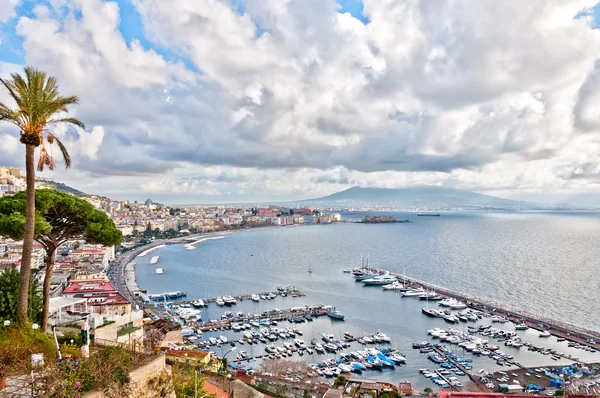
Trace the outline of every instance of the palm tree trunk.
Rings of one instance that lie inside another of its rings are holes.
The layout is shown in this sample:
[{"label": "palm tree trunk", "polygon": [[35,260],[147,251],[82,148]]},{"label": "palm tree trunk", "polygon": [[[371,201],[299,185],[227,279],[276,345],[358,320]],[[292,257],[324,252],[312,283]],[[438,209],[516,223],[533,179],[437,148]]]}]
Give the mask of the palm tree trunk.
[{"label": "palm tree trunk", "polygon": [[30,144],[26,144],[26,222],[24,232],[24,238],[21,262],[20,271],[20,286],[17,313],[17,321],[19,325],[23,326],[27,324],[28,320],[28,297],[30,281],[32,249],[33,243],[35,223],[35,175],[34,160],[35,146]]},{"label": "palm tree trunk", "polygon": [[57,250],[56,246],[51,245],[47,249],[46,269],[45,276],[43,284],[43,306],[41,324],[41,330],[46,332],[48,326],[49,308],[50,290],[52,278],[54,272],[55,258]]}]

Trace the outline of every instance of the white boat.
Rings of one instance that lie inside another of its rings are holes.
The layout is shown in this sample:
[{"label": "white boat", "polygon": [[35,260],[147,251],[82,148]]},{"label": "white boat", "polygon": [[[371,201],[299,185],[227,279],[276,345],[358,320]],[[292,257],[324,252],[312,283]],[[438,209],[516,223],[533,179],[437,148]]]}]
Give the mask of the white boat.
[{"label": "white boat", "polygon": [[439,303],[440,306],[451,307],[449,306],[455,305],[459,303],[456,299],[452,298],[448,298],[441,301]]},{"label": "white boat", "polygon": [[372,278],[363,280],[362,282],[366,285],[386,285],[391,284],[397,281],[397,279],[389,274],[385,273],[387,274],[381,275],[379,275]]},{"label": "white boat", "polygon": [[547,331],[543,331],[539,332],[539,337],[549,337],[552,335]]},{"label": "white boat", "polygon": [[158,274],[162,274],[164,273],[164,269],[162,268],[156,268],[155,273]]},{"label": "white boat", "polygon": [[260,301],[260,297],[256,294],[252,294],[250,298],[253,301],[258,302]]},{"label": "white boat", "polygon": [[457,302],[450,305],[449,307],[452,309],[466,309],[467,307],[467,305],[463,302],[458,302],[457,300]]},{"label": "white boat", "polygon": [[237,303],[237,301],[234,297],[230,296],[226,296],[222,298],[224,299],[223,300],[226,305],[232,305]]},{"label": "white boat", "polygon": [[153,256],[150,261],[150,264],[157,264],[159,260],[159,256]]},{"label": "white boat", "polygon": [[222,335],[220,335],[219,338],[220,339],[222,343],[227,343],[228,341],[227,337]]},{"label": "white boat", "polygon": [[218,297],[217,296],[216,303],[217,305],[221,306],[225,305],[225,303],[223,299],[224,298]]},{"label": "white boat", "polygon": [[401,282],[397,281],[394,282],[383,286],[383,289],[386,290],[401,290],[405,289],[405,287]]},{"label": "white boat", "polygon": [[191,303],[194,307],[199,308],[204,307],[205,305],[204,301],[202,299],[198,299],[191,302]]},{"label": "white boat", "polygon": [[391,340],[385,333],[379,332],[374,335],[377,342],[391,342]]},{"label": "white boat", "polygon": [[191,251],[196,250],[196,247],[193,245],[187,245],[185,246],[186,250]]},{"label": "white boat", "polygon": [[522,323],[515,325],[515,330],[527,330],[529,328],[526,324]]},{"label": "white boat", "polygon": [[414,297],[423,295],[426,292],[421,288],[417,289],[415,289],[404,292],[402,296],[405,297]]}]

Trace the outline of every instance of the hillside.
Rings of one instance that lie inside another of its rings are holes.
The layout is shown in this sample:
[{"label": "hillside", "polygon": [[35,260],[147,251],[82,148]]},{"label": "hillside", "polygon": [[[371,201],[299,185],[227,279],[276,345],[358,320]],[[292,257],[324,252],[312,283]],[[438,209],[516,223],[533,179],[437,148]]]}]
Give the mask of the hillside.
[{"label": "hillside", "polygon": [[47,179],[40,179],[36,178],[36,188],[48,188],[55,189],[59,191],[71,194],[78,197],[86,197],[89,195],[72,187],[62,183]]},{"label": "hillside", "polygon": [[383,188],[369,188],[354,187],[325,197],[301,201],[300,204],[318,207],[347,208],[360,208],[410,210],[429,210],[462,209],[474,210],[478,209],[519,210],[547,210],[572,209],[573,206],[563,204],[557,205],[543,204],[505,199],[473,192],[439,187],[417,187],[393,189]]}]

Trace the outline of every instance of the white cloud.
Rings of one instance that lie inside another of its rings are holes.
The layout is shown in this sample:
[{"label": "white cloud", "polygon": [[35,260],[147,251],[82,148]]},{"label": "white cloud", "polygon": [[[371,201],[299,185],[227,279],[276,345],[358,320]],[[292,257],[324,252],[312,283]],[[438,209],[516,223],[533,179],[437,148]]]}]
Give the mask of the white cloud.
[{"label": "white cloud", "polygon": [[20,4],[20,0],[0,0],[0,23],[6,22],[15,15],[15,8]]},{"label": "white cloud", "polygon": [[[75,163],[81,174],[57,172],[57,177],[78,179],[87,174],[98,178],[98,189],[112,190],[116,179],[128,192],[167,190],[177,196],[226,193],[316,196],[351,185],[394,186],[426,183],[506,193],[589,189],[596,186],[600,170],[598,164],[600,115],[595,106],[600,90],[597,67],[600,50],[600,32],[594,29],[589,17],[575,18],[598,3],[594,0],[466,1],[441,2],[364,0],[364,13],[370,22],[366,25],[349,14],[340,14],[335,0],[284,2],[277,0],[247,0],[241,16],[229,2],[215,0],[175,1],[134,0],[147,36],[159,49],[143,48],[138,41],[127,42],[120,33],[118,3],[96,0],[56,1],[67,13],[37,7],[34,17],[20,17],[16,30],[23,38],[27,63],[44,68],[57,77],[65,94],[79,93],[82,102],[73,112],[94,129],[65,137],[75,150]],[[161,48],[188,59],[194,70],[160,55]]]}]

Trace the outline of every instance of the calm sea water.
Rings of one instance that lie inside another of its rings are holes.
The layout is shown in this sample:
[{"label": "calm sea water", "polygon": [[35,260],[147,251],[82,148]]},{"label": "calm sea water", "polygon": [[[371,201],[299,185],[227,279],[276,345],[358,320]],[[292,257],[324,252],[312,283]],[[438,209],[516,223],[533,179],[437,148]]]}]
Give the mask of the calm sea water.
[{"label": "calm sea water", "polygon": [[[195,251],[186,251],[182,245],[167,246],[155,252],[160,258],[159,266],[165,269],[164,275],[155,275],[155,266],[148,264],[150,257],[136,259],[137,284],[153,293],[177,290],[185,291],[190,299],[273,290],[275,286],[291,284],[306,292],[306,297],[277,299],[273,301],[240,303],[231,310],[257,313],[274,308],[286,308],[307,304],[328,304],[337,306],[347,317],[344,323],[323,319],[302,325],[305,341],[326,331],[340,336],[346,331],[358,334],[381,330],[391,336],[396,346],[408,355],[410,366],[385,372],[375,377],[395,381],[408,379],[419,385],[429,385],[427,380],[418,376],[414,369],[433,366],[424,356],[410,349],[410,342],[427,339],[426,330],[435,327],[449,327],[443,320],[426,318],[419,312],[424,302],[374,287],[364,287],[341,270],[360,265],[361,254],[368,255],[372,265],[385,268],[437,284],[557,319],[599,330],[600,276],[597,265],[600,254],[600,213],[512,213],[450,212],[438,217],[418,217],[413,213],[388,213],[399,219],[412,219],[412,224],[343,224],[286,227],[227,234],[224,239],[201,242]],[[536,332],[522,332],[527,340],[578,356],[583,360],[599,360],[598,355],[567,348],[565,343],[557,343],[553,337],[540,343]],[[551,362],[549,357],[507,348],[525,366],[537,366]],[[203,319],[216,319],[226,310],[213,305],[203,311]],[[492,360],[477,358],[474,368],[494,368]],[[344,219],[363,219],[364,213],[343,214]],[[250,352],[250,346],[239,347]],[[501,328],[512,329],[510,323]],[[311,266],[313,274],[306,272]]]}]

